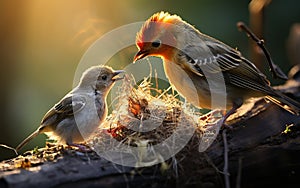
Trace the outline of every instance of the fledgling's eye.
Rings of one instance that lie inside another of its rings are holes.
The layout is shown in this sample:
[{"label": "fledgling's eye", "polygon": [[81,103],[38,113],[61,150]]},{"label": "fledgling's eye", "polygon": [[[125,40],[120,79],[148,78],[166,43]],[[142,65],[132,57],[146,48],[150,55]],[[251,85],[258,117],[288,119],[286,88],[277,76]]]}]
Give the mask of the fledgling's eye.
[{"label": "fledgling's eye", "polygon": [[100,78],[105,81],[107,80],[107,75],[104,75]]},{"label": "fledgling's eye", "polygon": [[161,41],[159,40],[154,40],[156,41],[152,42],[151,46],[152,44],[152,48],[153,47],[157,48],[158,47],[161,45]]}]

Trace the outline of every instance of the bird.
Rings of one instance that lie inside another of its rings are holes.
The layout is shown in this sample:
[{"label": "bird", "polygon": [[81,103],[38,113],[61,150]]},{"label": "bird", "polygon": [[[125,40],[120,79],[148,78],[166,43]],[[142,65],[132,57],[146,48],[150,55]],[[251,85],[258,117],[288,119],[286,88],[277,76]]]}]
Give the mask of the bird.
[{"label": "bird", "polygon": [[223,122],[239,108],[241,107],[244,102],[253,97],[263,97],[298,116],[300,111],[300,106],[299,102],[287,96],[271,87],[268,79],[254,64],[247,59],[236,49],[212,37],[201,32],[192,25],[183,20],[177,15],[171,15],[170,13],[161,11],[148,18],[137,33],[136,38],[136,44],[138,51],[134,57],[133,63],[148,56],[154,56],[162,58],[165,73],[172,87],[189,102],[195,106],[200,108],[211,109],[223,109]]},{"label": "bird", "polygon": [[77,86],[75,87],[47,112],[42,119],[39,127],[16,147],[17,152],[31,140],[40,134],[44,133],[51,138],[57,140],[59,143],[66,144],[70,146],[75,146],[81,149],[80,145],[76,143],[82,142],[91,135],[100,125],[105,119],[107,115],[107,105],[106,98],[115,81],[121,80],[124,77],[120,77],[119,74],[125,72],[122,70],[114,70],[110,67],[102,65],[93,66],[84,71]]}]

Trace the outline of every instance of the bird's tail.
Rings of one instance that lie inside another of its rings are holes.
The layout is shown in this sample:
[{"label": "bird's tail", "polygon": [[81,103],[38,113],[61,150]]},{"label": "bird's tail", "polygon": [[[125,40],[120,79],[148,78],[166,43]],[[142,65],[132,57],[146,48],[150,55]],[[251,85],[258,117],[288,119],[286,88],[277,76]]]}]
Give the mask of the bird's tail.
[{"label": "bird's tail", "polygon": [[296,115],[300,115],[300,103],[297,101],[289,97],[278,91],[274,90],[274,93],[273,93],[266,97],[267,99],[281,107],[290,112]]},{"label": "bird's tail", "polygon": [[25,139],[16,147],[16,151],[18,151],[30,141],[38,135],[40,134],[40,130],[39,129],[35,131],[31,134]]}]

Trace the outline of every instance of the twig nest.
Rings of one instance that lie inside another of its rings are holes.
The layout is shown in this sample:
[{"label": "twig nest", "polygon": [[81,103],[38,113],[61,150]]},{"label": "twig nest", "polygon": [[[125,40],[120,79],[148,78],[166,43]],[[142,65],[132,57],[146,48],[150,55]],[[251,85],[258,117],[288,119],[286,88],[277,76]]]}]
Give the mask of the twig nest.
[{"label": "twig nest", "polygon": [[[115,108],[102,125],[100,129],[93,138],[89,142],[92,148],[99,153],[103,154],[109,151],[119,152],[128,154],[133,155],[136,160],[136,164],[149,166],[158,163],[160,163],[173,156],[188,144],[189,140],[196,134],[199,139],[205,132],[205,122],[210,122],[209,130],[211,130],[216,112],[213,113],[204,120],[200,116],[201,114],[191,105],[179,100],[176,96],[168,93],[169,90],[162,91],[157,88],[153,88],[150,77],[146,78],[137,86],[133,78],[126,76],[123,82],[117,98]],[[206,141],[205,150],[211,144]],[[115,152],[111,157],[117,157]]]}]

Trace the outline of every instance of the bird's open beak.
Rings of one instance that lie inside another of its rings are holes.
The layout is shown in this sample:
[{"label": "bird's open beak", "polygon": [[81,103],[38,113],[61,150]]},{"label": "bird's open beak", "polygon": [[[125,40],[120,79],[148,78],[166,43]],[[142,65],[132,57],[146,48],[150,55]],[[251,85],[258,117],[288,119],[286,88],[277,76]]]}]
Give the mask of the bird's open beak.
[{"label": "bird's open beak", "polygon": [[124,77],[125,76],[121,77],[119,75],[120,73],[124,73],[126,71],[122,70],[118,70],[114,71],[112,79],[113,81],[117,81],[123,79]]},{"label": "bird's open beak", "polygon": [[139,53],[138,51],[134,57],[133,63],[134,63],[139,60],[144,58],[145,57],[149,55],[149,52],[145,50],[140,50]]}]

